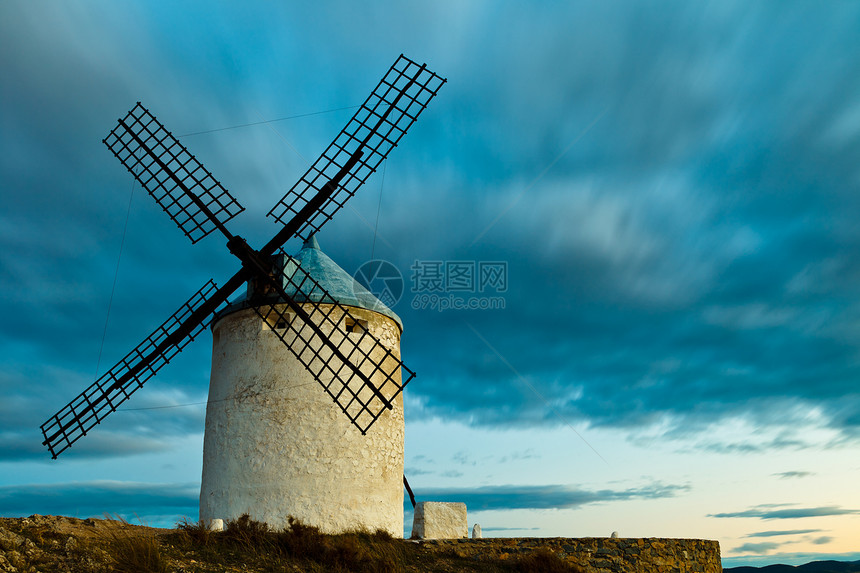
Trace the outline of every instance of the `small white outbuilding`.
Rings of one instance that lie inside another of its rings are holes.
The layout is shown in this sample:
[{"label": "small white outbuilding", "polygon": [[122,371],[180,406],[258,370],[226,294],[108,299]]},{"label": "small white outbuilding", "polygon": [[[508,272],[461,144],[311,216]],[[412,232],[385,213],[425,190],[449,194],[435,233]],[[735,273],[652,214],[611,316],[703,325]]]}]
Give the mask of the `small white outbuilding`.
[{"label": "small white outbuilding", "polygon": [[[364,435],[354,427],[322,387],[285,346],[274,331],[279,325],[266,322],[248,305],[248,294],[234,301],[213,320],[213,353],[209,397],[206,416],[199,518],[207,524],[217,519],[230,520],[245,514],[276,528],[286,527],[288,515],[332,533],[358,528],[382,529],[400,538],[403,532],[403,493],[404,425],[402,392],[392,401],[393,409],[385,411]],[[398,358],[402,323],[396,315],[321,251],[315,237],[311,237],[294,259]],[[293,298],[307,308],[312,304],[322,304],[317,293],[295,292]],[[338,336],[350,336],[351,326],[340,320]]]}]

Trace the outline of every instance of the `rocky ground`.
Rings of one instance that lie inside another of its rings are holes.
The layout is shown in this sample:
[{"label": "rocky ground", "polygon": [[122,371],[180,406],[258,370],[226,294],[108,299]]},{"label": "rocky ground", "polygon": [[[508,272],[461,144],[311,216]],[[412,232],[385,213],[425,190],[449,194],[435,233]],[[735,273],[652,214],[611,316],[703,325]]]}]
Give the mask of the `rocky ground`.
[{"label": "rocky ground", "polygon": [[[494,572],[512,571],[571,572],[580,570],[549,551],[533,544],[525,546],[513,540],[468,540],[445,542],[419,542],[392,538],[384,534],[359,533],[329,536],[297,523],[290,531],[273,532],[253,521],[233,522],[224,533],[210,533],[194,525],[170,529],[149,528],[109,519],[85,519],[34,515],[26,518],[0,518],[0,572],[80,572],[84,573],[121,572],[217,572],[228,571],[261,572],[265,571],[316,572],[358,571],[363,572],[414,572],[423,571],[449,573],[457,571]],[[474,549],[479,541],[480,551]]]}]

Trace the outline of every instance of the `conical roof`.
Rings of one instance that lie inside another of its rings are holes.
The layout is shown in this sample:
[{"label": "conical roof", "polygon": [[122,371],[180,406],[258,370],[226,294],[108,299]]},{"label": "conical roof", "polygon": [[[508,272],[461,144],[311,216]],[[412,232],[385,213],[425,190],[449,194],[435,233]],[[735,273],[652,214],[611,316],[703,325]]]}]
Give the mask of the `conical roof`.
[{"label": "conical roof", "polygon": [[[390,318],[396,322],[402,331],[403,327],[401,319],[387,306],[358,282],[321,250],[315,234],[303,243],[302,249],[290,260],[281,261],[276,266],[284,268],[284,274],[300,285],[302,290],[297,290],[290,281],[284,281],[284,291],[298,303],[334,303],[374,311]],[[250,306],[248,302],[250,291],[250,284],[249,291],[231,302],[225,310],[219,313],[219,317]],[[332,298],[324,297],[322,291],[311,287],[310,281],[304,281],[304,274],[308,275],[320,285]],[[297,262],[301,269],[297,269],[293,261]]]}]

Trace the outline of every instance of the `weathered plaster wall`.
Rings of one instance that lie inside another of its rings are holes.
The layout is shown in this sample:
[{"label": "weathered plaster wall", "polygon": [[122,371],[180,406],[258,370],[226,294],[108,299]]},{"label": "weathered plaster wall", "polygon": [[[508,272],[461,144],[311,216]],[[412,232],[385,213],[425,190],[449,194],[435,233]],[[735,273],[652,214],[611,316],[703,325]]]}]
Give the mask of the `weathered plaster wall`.
[{"label": "weathered plaster wall", "polygon": [[417,542],[429,551],[453,552],[459,556],[466,557],[477,555],[492,556],[505,560],[542,548],[549,549],[566,561],[589,573],[721,573],[720,547],[717,541],[693,539],[628,538],[485,538],[484,539],[430,540]]},{"label": "weathered plaster wall", "polygon": [[468,537],[467,507],[465,503],[449,502],[418,502],[414,509],[411,539],[455,539]]},{"label": "weathered plaster wall", "polygon": [[[383,414],[363,437],[321,387],[253,310],[247,309],[225,316],[214,325],[212,370],[206,420],[200,511],[201,520],[234,519],[245,513],[276,527],[286,526],[288,514],[331,533],[353,528],[383,529],[398,537],[403,533],[403,485],[404,427],[402,393],[393,401],[394,409]],[[399,357],[399,327],[390,318],[362,309],[348,308],[356,318],[368,321],[368,330]]]}]

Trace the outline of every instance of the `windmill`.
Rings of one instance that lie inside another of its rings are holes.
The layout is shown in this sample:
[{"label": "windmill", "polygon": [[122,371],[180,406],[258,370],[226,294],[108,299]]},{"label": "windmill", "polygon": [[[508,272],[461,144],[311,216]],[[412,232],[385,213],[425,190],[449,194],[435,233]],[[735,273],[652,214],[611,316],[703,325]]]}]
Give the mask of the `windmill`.
[{"label": "windmill", "polygon": [[[139,102],[104,139],[105,144],[194,244],[217,229],[227,240],[227,249],[241,261],[241,268],[220,287],[210,280],[147,338],[41,426],[44,442],[54,459],[99,424],[200,334],[231,295],[246,282],[254,296],[248,304],[261,319],[278,324],[278,339],[308,371],[362,436],[386,410],[392,409],[392,400],[415,375],[392,351],[365,329],[354,336],[332,338],[329,332],[341,322],[361,323],[281,249],[287,241],[297,236],[306,241],[322,228],[380,165],[447,80],[401,54],[332,143],[268,214],[282,227],[263,247],[254,250],[243,238],[228,231],[226,223],[245,209],[185,147]],[[326,304],[309,305],[292,298],[299,292],[316,292]]]}]

